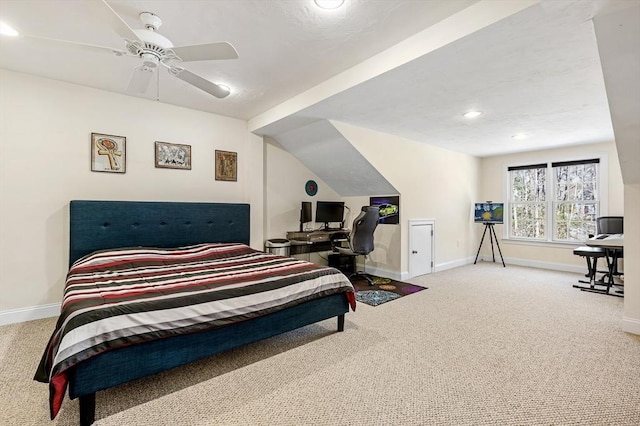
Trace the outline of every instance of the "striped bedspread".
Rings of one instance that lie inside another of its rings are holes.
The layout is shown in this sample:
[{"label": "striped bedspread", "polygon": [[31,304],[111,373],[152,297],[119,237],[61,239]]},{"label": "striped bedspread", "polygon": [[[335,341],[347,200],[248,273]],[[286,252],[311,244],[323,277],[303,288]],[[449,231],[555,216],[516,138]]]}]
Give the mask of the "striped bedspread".
[{"label": "striped bedspread", "polygon": [[38,368],[35,379],[50,384],[51,417],[55,417],[61,405],[67,385],[67,370],[82,361],[109,350],[154,339],[206,330],[270,313],[313,299],[336,293],[346,292],[351,308],[355,310],[354,290],[348,279],[336,269],[317,265],[299,259],[277,256],[254,250],[243,244],[205,244],[169,249],[147,248],[128,248],[95,252],[75,262],[69,270],[59,320]]}]

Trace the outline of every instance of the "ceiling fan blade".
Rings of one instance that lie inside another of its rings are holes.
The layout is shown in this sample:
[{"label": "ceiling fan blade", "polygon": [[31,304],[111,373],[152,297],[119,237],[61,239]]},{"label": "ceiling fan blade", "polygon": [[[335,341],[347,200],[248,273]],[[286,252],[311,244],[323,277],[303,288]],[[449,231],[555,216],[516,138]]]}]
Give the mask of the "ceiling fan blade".
[{"label": "ceiling fan blade", "polygon": [[101,0],[97,1],[90,1],[84,2],[95,11],[94,12],[110,25],[113,30],[121,37],[128,40],[137,41],[141,41],[137,34],[134,31],[113,9],[105,0]]},{"label": "ceiling fan blade", "polygon": [[129,55],[128,53],[122,50],[116,49],[109,47],[76,42],[72,41],[55,39],[36,36],[28,35],[21,35],[24,39],[36,41],[40,43],[46,43],[54,45],[58,47],[62,45],[66,45],[70,47],[78,48],[83,50],[92,52],[97,53],[107,53],[114,54],[117,56],[122,56]]},{"label": "ceiling fan blade", "polygon": [[233,46],[226,42],[219,42],[215,43],[209,43],[196,45],[172,47],[172,49],[177,56],[185,62],[193,61],[212,60],[235,59],[239,58],[237,52]]},{"label": "ceiling fan blade", "polygon": [[169,73],[182,80],[218,98],[223,98],[229,95],[230,91],[226,88],[218,85],[207,80],[185,69],[178,67],[169,67]]},{"label": "ceiling fan blade", "polygon": [[151,79],[153,75],[153,69],[149,68],[145,66],[141,66],[134,69],[131,79],[127,88],[127,92],[134,93],[145,93],[150,83]]}]

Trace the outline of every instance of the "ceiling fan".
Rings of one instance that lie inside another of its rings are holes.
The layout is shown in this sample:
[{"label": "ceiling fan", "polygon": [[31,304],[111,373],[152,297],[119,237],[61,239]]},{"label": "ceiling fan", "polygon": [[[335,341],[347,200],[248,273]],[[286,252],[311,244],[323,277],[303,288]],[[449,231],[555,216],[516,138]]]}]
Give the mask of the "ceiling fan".
[{"label": "ceiling fan", "polygon": [[230,91],[227,87],[216,84],[176,64],[183,62],[211,60],[238,59],[238,54],[232,45],[226,42],[220,42],[183,46],[175,46],[167,38],[156,32],[162,23],[161,19],[155,14],[148,12],[140,13],[139,18],[145,28],[134,30],[117,14],[105,0],[87,2],[112,28],[115,32],[125,40],[125,50],[64,40],[53,39],[36,36],[23,36],[28,38],[55,43],[63,43],[88,50],[111,53],[120,56],[135,56],[141,59],[141,65],[135,68],[128,86],[127,91],[131,93],[145,93],[149,85],[155,70],[160,66],[167,68],[169,74],[201,90],[218,98],[223,98],[229,95]]}]

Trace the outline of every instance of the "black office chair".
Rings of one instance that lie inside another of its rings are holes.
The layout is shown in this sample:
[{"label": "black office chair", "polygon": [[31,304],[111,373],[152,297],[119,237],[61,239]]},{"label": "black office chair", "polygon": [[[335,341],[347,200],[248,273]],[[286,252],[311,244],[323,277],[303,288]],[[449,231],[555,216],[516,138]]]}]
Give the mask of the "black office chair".
[{"label": "black office chair", "polygon": [[368,281],[370,285],[373,285],[373,279],[365,272],[366,268],[366,256],[374,250],[374,233],[379,221],[379,208],[371,206],[363,206],[359,215],[354,219],[349,239],[349,247],[344,247],[334,246],[333,250],[343,255],[354,256],[354,261],[356,256],[364,256],[365,263],[362,271],[350,273],[349,277],[358,276],[362,277]]}]

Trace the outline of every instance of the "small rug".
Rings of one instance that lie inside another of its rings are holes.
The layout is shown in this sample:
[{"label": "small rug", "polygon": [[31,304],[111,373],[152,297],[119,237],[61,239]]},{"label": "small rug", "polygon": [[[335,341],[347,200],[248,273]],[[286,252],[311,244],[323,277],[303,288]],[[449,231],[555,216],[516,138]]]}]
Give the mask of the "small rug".
[{"label": "small rug", "polygon": [[369,275],[373,278],[374,286],[369,285],[368,281],[363,278],[356,276],[352,277],[352,283],[356,291],[356,300],[371,306],[376,306],[402,297],[411,294],[427,289],[427,288],[416,285],[393,280],[386,278]]}]

